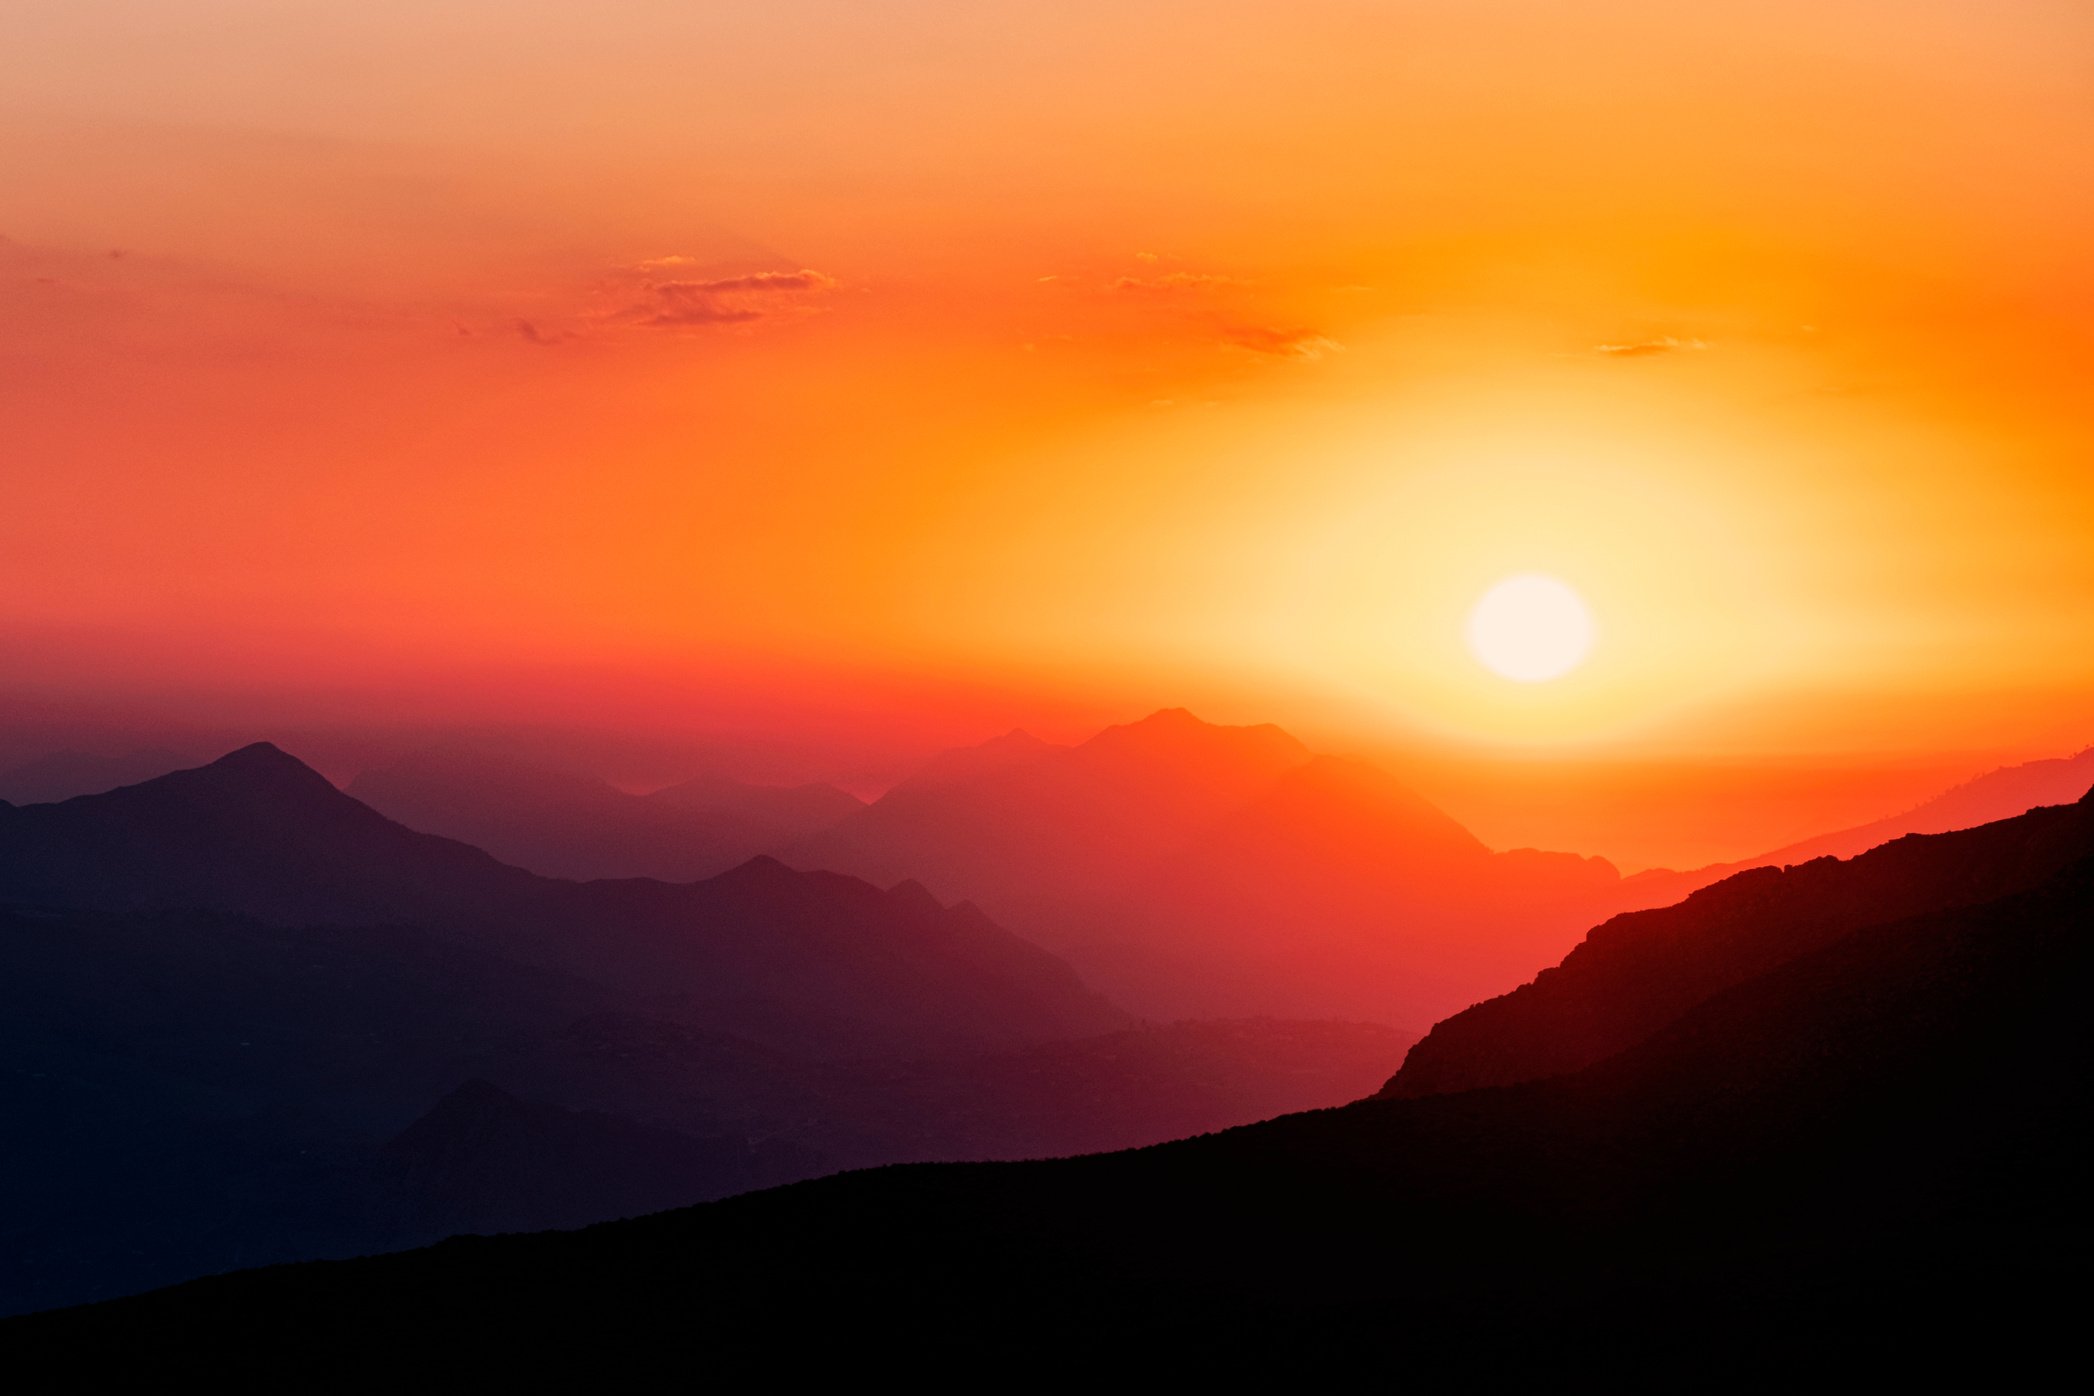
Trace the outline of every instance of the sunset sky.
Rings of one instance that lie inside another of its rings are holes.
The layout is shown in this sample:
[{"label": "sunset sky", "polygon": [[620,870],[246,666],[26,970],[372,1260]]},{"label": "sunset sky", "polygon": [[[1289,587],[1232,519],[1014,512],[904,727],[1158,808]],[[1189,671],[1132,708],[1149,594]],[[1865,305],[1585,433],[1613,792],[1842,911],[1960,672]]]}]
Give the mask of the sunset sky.
[{"label": "sunset sky", "polygon": [[[1353,3],[549,0],[10,0],[0,30],[0,701],[83,701],[254,724],[437,719],[761,734],[878,761],[1023,725],[1060,740],[1164,706],[1286,726],[1321,748],[1377,754],[1496,843],[1548,842],[1640,863],[1727,855],[1896,807],[1980,766],[2094,743],[2094,7],[2072,0]],[[1468,608],[1497,580],[1525,571],[1561,577],[1591,605],[1597,639],[1585,664],[1546,684],[1506,681],[1464,647]]]}]

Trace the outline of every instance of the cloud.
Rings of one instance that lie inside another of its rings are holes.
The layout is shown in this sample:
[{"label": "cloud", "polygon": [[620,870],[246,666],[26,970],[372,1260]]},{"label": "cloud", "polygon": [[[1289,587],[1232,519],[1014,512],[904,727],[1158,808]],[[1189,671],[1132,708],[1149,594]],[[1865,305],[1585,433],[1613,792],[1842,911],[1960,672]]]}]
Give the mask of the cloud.
[{"label": "cloud", "polygon": [[1701,351],[1710,347],[1708,343],[1699,339],[1682,340],[1671,336],[1661,338],[1623,343],[1593,345],[1593,352],[1607,356],[1621,358],[1645,357],[1685,351]]},{"label": "cloud", "polygon": [[[514,321],[512,328],[519,337],[528,343],[542,347],[552,347],[577,337],[571,331],[542,331],[537,324],[527,319],[519,318]],[[471,333],[461,325],[461,333]]]},{"label": "cloud", "polygon": [[1180,271],[1149,278],[1121,276],[1111,283],[1113,289],[1121,291],[1168,291],[1208,289],[1218,287],[1247,285],[1239,278],[1218,274],[1187,272]]},{"label": "cloud", "polygon": [[1224,330],[1223,341],[1226,345],[1251,352],[1312,362],[1344,349],[1342,345],[1326,336],[1313,331],[1263,326],[1238,326]]},{"label": "cloud", "polygon": [[790,272],[764,271],[732,277],[700,281],[682,281],[659,283],[663,289],[674,287],[681,292],[693,294],[717,294],[740,291],[799,291],[832,289],[837,285],[836,279],[822,272],[804,268]]},{"label": "cloud", "polygon": [[[694,327],[746,323],[781,315],[807,313],[809,298],[836,288],[837,278],[808,267],[790,271],[762,271],[721,278],[645,280],[640,287],[640,300],[629,313],[642,324],[659,327]],[[689,259],[661,258],[639,264],[637,270],[663,269],[686,264]]]}]

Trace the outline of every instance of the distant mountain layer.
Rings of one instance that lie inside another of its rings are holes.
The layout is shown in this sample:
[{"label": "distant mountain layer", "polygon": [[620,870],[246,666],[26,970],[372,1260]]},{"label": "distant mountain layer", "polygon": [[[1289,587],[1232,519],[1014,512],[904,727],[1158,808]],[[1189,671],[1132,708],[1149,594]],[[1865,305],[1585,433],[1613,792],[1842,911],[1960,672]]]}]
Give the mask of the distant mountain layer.
[{"label": "distant mountain layer", "polygon": [[1363,762],[1316,755],[1277,727],[1219,727],[1169,709],[1063,748],[1016,733],[980,747],[945,755],[865,809],[778,851],[791,866],[834,868],[879,882],[912,877],[944,896],[962,896],[1068,959],[1115,999],[1154,1017],[1273,1013],[1422,1022],[1488,993],[1562,951],[1607,905],[1618,875],[1604,860],[1526,850],[1497,854],[1394,778]]},{"label": "distant mountain layer", "polygon": [[638,797],[591,776],[562,773],[454,746],[423,750],[358,775],[347,792],[407,827],[468,842],[508,862],[544,875],[585,880],[645,876],[674,882],[708,878],[799,838],[808,837],[863,807],[863,801],[832,786],[766,787],[717,778],[701,778]]},{"label": "distant mountain layer", "polygon": [[1781,867],[1825,857],[1847,858],[1906,835],[1950,832],[2004,819],[2038,807],[2074,803],[2094,788],[2094,747],[2070,757],[2040,760],[1986,772],[1897,815],[1797,842],[1748,859],[1686,871],[1658,869],[1623,879],[1622,909],[1669,905],[1698,888],[1753,867]]},{"label": "distant mountain layer", "polygon": [[[119,1303],[13,1322],[0,1332],[17,1361],[62,1353],[76,1377],[119,1376],[134,1354],[227,1377],[280,1373],[321,1352],[333,1377],[391,1372],[400,1351],[489,1380],[552,1378],[702,1356],[713,1377],[760,1377],[786,1358],[800,1376],[849,1381],[878,1370],[965,1380],[1021,1362],[1030,1378],[1110,1371],[1146,1379],[1595,1380],[1632,1387],[1724,1388],[1811,1376],[1854,1383],[1954,1379],[2029,1386],[2077,1355],[2077,1276],[2090,1235],[2081,1153],[2094,1057],[2084,999],[2094,962],[2094,860],[2056,861],[2085,809],[1917,847],[1979,886],[2026,882],[2023,890],[1847,931],[1705,996],[1606,1060],[1526,1085],[1358,1104],[1129,1154],[1039,1164],[891,1167],[583,1232],[456,1243],[397,1257],[237,1274]],[[1777,940],[1802,903],[1777,895],[1726,920],[1673,928],[1704,952]],[[1946,873],[1929,894],[1958,898]]]}]

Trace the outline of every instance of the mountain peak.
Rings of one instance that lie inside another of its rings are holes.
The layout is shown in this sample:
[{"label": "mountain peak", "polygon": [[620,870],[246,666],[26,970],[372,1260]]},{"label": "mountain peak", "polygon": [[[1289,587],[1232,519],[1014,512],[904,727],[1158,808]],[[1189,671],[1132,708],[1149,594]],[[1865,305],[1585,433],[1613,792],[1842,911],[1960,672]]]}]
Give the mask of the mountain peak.
[{"label": "mountain peak", "polygon": [[1293,736],[1274,724],[1234,726],[1208,723],[1183,707],[1161,709],[1135,722],[1105,728],[1078,749],[1094,751],[1142,751],[1161,754],[1186,754],[1227,750],[1256,755],[1282,766],[1297,765],[1308,760],[1312,753]]},{"label": "mountain peak", "polygon": [[325,792],[333,796],[340,793],[322,774],[269,741],[259,741],[235,750],[201,767],[185,772],[176,772],[162,779],[189,778],[229,780],[244,786],[265,786],[282,791]]},{"label": "mountain peak", "polygon": [[311,769],[271,742],[265,740],[254,742],[230,752],[208,764],[215,767],[232,768],[256,768],[294,766],[303,769]]},{"label": "mountain peak", "polygon": [[889,888],[889,897],[898,905],[919,913],[941,913],[946,909],[922,883],[914,879],[906,879]]}]

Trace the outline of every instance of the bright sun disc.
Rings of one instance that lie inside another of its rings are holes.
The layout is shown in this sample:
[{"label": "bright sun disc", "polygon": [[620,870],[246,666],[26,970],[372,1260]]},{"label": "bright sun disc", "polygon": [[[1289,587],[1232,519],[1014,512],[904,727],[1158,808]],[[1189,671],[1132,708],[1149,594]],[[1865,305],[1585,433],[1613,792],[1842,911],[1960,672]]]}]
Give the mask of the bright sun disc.
[{"label": "bright sun disc", "polygon": [[1575,668],[1589,653],[1596,633],[1592,614],[1578,594],[1562,581],[1542,574],[1519,574],[1495,584],[1478,601],[1468,617],[1466,632],[1469,649],[1484,666],[1504,678],[1530,683],[1555,679]]}]

